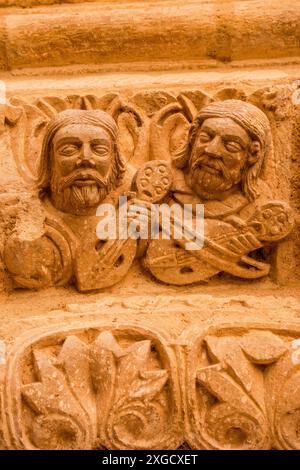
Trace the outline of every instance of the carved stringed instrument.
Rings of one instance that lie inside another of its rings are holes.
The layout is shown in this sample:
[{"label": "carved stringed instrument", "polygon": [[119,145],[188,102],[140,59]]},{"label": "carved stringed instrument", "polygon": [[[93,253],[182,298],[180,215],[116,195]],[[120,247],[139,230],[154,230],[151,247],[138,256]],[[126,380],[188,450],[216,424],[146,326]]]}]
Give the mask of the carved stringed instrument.
[{"label": "carved stringed instrument", "polygon": [[[186,251],[186,244],[201,239],[201,234],[197,234],[190,228],[184,227],[184,235],[182,239],[170,240],[159,239],[150,241],[144,263],[146,268],[158,279],[166,283],[178,285],[184,285],[206,280],[219,272],[224,271],[235,276],[247,279],[255,279],[267,275],[270,268],[267,263],[258,261],[246,255],[264,246],[265,242],[275,242],[287,236],[293,228],[293,214],[287,203],[276,201],[271,201],[261,206],[241,227],[236,227],[228,222],[212,219],[205,219],[204,247],[190,251]],[[172,182],[172,173],[170,167],[163,161],[154,161],[146,164],[137,174],[135,184],[142,198],[154,202],[161,202],[168,195]],[[173,216],[171,222],[173,230],[181,225],[182,221]]]},{"label": "carved stringed instrument", "polygon": [[[137,253],[137,240],[128,236],[126,239],[100,240],[96,238],[96,234],[90,234],[81,243],[79,248],[75,256],[75,270],[77,286],[81,291],[100,289],[112,286],[121,280],[127,273]],[[134,194],[137,200],[147,203],[155,203],[160,201],[171,188],[172,180],[169,168],[165,161],[152,161],[145,164],[142,171],[138,171],[135,176],[133,184]],[[128,226],[134,218],[134,211],[133,214],[127,214],[128,220],[127,219]],[[151,182],[150,186],[148,183],[149,179]]]}]

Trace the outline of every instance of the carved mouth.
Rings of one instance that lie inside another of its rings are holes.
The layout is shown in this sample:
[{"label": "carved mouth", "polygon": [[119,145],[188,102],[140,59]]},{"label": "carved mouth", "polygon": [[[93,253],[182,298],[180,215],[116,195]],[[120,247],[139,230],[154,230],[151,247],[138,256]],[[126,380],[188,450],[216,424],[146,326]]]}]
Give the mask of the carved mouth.
[{"label": "carved mouth", "polygon": [[72,184],[79,187],[90,185],[97,184],[97,182],[94,177],[89,174],[82,174],[76,178],[73,182]]},{"label": "carved mouth", "polygon": [[221,170],[216,168],[212,166],[210,166],[206,164],[201,164],[200,169],[200,170],[204,170],[204,171],[214,175],[218,175],[222,174],[222,172]]},{"label": "carved mouth", "polygon": [[83,186],[96,184],[95,178],[94,180],[93,178],[86,176],[88,177],[81,177],[77,179],[73,182],[73,185],[81,187]]}]

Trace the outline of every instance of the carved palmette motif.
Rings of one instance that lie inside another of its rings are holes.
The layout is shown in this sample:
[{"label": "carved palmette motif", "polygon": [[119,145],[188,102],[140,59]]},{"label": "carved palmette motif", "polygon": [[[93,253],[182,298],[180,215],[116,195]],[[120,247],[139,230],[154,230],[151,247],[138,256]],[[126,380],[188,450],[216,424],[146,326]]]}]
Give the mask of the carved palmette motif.
[{"label": "carved palmette motif", "polygon": [[176,449],[185,442],[193,449],[299,449],[300,379],[300,329],[292,325],[283,328],[280,324],[249,323],[238,321],[234,323],[192,326],[175,339],[164,333],[129,325],[115,327],[107,325],[86,324],[85,328],[69,327],[65,330],[39,331],[17,343],[16,349],[11,352],[6,371],[6,383],[2,399],[2,428],[6,447],[16,449]]},{"label": "carved palmette motif", "polygon": [[[161,339],[151,333],[129,327],[125,329],[108,330],[104,329],[96,330],[92,329],[62,336],[57,334],[39,339],[36,344],[23,351],[21,363],[8,365],[8,373],[13,372],[13,381],[8,380],[3,406],[14,407],[8,418],[7,437],[12,447],[31,449],[88,449],[99,448],[122,449],[172,448],[180,444],[181,439],[178,424],[179,407],[174,400],[178,397],[176,369],[170,365],[174,360],[167,345],[162,346]],[[23,369],[26,362],[30,366]],[[14,370],[16,366],[20,368],[18,372]],[[12,394],[16,398],[11,401]]]},{"label": "carved palmette motif", "polygon": [[218,449],[298,449],[300,442],[297,435],[299,411],[299,400],[297,396],[297,387],[299,387],[299,366],[298,355],[299,341],[294,339],[291,331],[283,332],[271,328],[267,331],[258,324],[239,326],[235,325],[220,327],[212,327],[200,338],[196,340],[188,358],[189,379],[186,390],[189,407],[192,411],[192,417],[189,425],[187,441],[193,448]]}]

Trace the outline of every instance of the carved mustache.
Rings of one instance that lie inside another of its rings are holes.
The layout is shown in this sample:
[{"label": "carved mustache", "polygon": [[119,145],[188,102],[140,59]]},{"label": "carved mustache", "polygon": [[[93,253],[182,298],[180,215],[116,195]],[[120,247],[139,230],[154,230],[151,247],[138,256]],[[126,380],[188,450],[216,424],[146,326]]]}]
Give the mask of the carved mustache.
[{"label": "carved mustache", "polygon": [[223,162],[221,157],[215,156],[214,155],[213,159],[207,154],[202,154],[201,156],[197,157],[193,163],[192,162],[191,171],[193,172],[200,168],[204,165],[219,171],[226,180],[231,180],[230,174],[229,173],[226,167]]},{"label": "carved mustache", "polygon": [[99,175],[99,173],[94,170],[89,170],[81,171],[83,170],[79,170],[72,173],[66,177],[62,177],[60,183],[60,189],[64,189],[72,185],[76,180],[90,179],[95,181],[99,188],[106,188],[107,184],[105,180],[102,179]]}]

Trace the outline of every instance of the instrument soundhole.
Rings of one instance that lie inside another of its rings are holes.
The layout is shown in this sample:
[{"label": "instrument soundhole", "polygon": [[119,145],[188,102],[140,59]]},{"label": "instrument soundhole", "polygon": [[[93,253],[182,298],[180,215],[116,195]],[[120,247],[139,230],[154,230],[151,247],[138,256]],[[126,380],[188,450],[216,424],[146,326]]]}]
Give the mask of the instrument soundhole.
[{"label": "instrument soundhole", "polygon": [[114,267],[118,268],[119,267],[120,267],[122,263],[123,265],[124,259],[124,255],[122,255],[124,254],[120,255],[117,259],[114,264]]},{"label": "instrument soundhole", "polygon": [[95,245],[95,247],[96,251],[100,251],[106,242],[106,240],[98,240]]},{"label": "instrument soundhole", "polygon": [[182,267],[180,270],[180,273],[183,274],[193,273],[194,272],[192,268],[187,266],[184,266],[186,267]]}]

